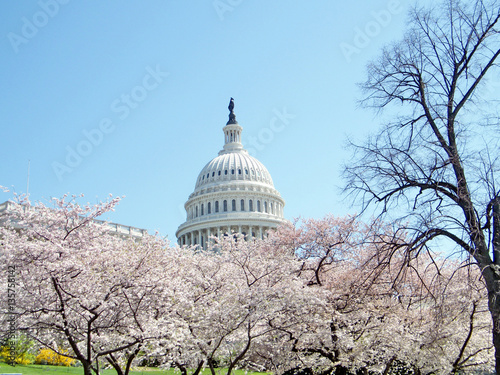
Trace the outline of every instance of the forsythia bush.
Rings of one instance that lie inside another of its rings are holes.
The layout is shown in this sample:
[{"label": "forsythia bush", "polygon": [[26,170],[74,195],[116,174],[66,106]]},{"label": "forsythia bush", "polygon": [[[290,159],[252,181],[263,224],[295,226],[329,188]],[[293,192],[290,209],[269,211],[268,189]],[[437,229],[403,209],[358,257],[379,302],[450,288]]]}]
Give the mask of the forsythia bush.
[{"label": "forsythia bush", "polygon": [[[66,366],[70,366],[74,365],[76,361],[74,359],[58,354],[51,349],[46,348],[42,348],[36,358],[34,363],[41,364],[57,365]],[[62,349],[58,349],[62,353],[66,353],[69,351]]]},{"label": "forsythia bush", "polygon": [[14,358],[12,358],[11,353],[11,348],[8,346],[4,346],[0,347],[0,357],[3,362],[10,362],[14,359],[14,362],[17,364],[27,365],[33,363],[33,356],[28,353],[24,352],[18,353],[20,352],[16,352],[15,358]]},{"label": "forsythia bush", "polygon": [[4,345],[0,347],[0,360],[7,363],[11,363],[22,364],[24,365],[33,363],[35,357],[33,353],[34,346],[34,342],[23,334],[17,336],[12,338]]}]

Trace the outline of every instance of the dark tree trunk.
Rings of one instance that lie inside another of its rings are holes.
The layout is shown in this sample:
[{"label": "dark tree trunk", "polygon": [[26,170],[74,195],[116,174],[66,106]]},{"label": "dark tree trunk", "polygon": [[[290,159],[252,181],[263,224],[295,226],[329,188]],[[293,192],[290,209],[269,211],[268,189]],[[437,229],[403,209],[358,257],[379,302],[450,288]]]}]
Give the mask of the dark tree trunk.
[{"label": "dark tree trunk", "polygon": [[193,375],[199,375],[203,368],[204,360],[200,361],[196,369],[193,373]]},{"label": "dark tree trunk", "polygon": [[213,361],[210,357],[208,360],[208,364],[212,375],[216,375],[215,368],[213,362]]},{"label": "dark tree trunk", "polygon": [[483,267],[483,276],[485,280],[488,292],[488,303],[489,309],[492,319],[493,326],[492,333],[493,343],[495,350],[495,366],[496,374],[500,375],[500,297],[500,275],[498,270],[495,265],[489,264],[491,265]]},{"label": "dark tree trunk", "polygon": [[86,363],[83,363],[82,361],[83,372],[84,370],[84,375],[93,375],[92,372],[92,370],[90,364]]},{"label": "dark tree trunk", "polygon": [[182,375],[187,375],[187,371],[186,367],[182,364],[176,361],[174,363],[175,367],[176,367],[180,370],[181,374]]},{"label": "dark tree trunk", "polygon": [[109,355],[105,357],[107,361],[111,364],[117,373],[119,375],[124,375],[124,374],[121,368],[117,362],[112,354]]}]

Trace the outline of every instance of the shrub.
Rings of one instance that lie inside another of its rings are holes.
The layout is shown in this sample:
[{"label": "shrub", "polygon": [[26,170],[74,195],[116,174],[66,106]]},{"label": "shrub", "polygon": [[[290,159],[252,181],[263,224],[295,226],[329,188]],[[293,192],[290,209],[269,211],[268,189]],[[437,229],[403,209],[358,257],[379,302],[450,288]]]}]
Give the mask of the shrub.
[{"label": "shrub", "polygon": [[4,362],[12,364],[20,364],[25,365],[33,363],[35,357],[33,353],[34,342],[22,334],[14,339],[9,340],[6,344],[0,347],[0,359]]},{"label": "shrub", "polygon": [[[35,363],[40,364],[58,365],[63,366],[71,366],[75,364],[76,360],[63,355],[59,354],[48,348],[42,348],[39,352],[35,359]],[[66,354],[69,352],[64,349],[57,349],[61,353]]]}]

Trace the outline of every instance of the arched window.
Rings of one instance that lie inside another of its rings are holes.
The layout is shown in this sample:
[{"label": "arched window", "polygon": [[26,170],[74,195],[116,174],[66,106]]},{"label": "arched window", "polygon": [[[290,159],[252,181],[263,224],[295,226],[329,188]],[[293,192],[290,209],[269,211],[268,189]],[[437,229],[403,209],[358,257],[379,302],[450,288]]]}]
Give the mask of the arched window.
[{"label": "arched window", "polygon": [[207,214],[211,214],[211,202],[208,202],[207,207]]},{"label": "arched window", "polygon": [[195,211],[195,217],[198,217],[198,206],[196,206]]},{"label": "arched window", "polygon": [[261,212],[261,203],[259,199],[257,202],[257,212]]},{"label": "arched window", "polygon": [[253,211],[253,201],[251,200],[249,200],[249,211]]},{"label": "arched window", "polygon": [[202,202],[201,207],[201,216],[205,215],[204,214],[204,205]]},{"label": "arched window", "polygon": [[270,206],[271,214],[274,214],[274,207],[272,202],[271,201]]},{"label": "arched window", "polygon": [[242,173],[241,169],[238,169],[238,174],[241,175]]},{"label": "arched window", "polygon": [[245,204],[244,204],[245,202],[243,198],[240,203],[240,209],[241,211],[245,211]]},{"label": "arched window", "polygon": [[225,175],[229,174],[228,173],[228,170],[225,170]]},{"label": "arched window", "polygon": [[264,202],[264,212],[267,213],[268,213],[268,206],[267,202]]},{"label": "arched window", "polygon": [[219,211],[219,203],[217,200],[215,203],[215,212],[218,213]]},{"label": "arched window", "polygon": [[236,211],[236,201],[234,198],[232,201],[232,211]]},{"label": "arched window", "polygon": [[227,200],[224,200],[223,203],[223,211],[225,212],[229,211],[228,210]]},{"label": "arched window", "polygon": [[221,171],[219,169],[218,173],[219,177],[221,175]]},{"label": "arched window", "polygon": [[234,176],[235,173],[235,170],[233,168],[231,172]]}]

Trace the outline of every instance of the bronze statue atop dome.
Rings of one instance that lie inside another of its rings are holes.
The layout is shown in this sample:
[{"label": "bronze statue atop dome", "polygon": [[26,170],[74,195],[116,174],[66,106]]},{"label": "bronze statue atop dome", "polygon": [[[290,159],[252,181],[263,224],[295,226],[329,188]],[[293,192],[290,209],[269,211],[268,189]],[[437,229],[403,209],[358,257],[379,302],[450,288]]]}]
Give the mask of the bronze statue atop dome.
[{"label": "bronze statue atop dome", "polygon": [[230,112],[229,116],[229,120],[226,125],[233,124],[237,124],[236,118],[234,112],[234,100],[231,96],[228,108]]}]

